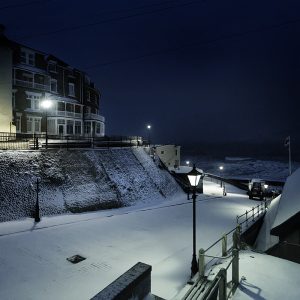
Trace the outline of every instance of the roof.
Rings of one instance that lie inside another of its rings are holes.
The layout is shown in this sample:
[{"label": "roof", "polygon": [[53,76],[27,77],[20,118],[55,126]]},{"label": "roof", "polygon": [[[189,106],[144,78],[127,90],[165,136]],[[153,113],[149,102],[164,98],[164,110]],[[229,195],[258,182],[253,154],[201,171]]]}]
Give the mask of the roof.
[{"label": "roof", "polygon": [[277,214],[272,227],[272,234],[276,234],[274,233],[282,230],[279,229],[285,228],[288,226],[295,225],[300,223],[300,188],[299,184],[300,180],[300,167],[292,175],[288,177],[284,186],[277,212]]}]

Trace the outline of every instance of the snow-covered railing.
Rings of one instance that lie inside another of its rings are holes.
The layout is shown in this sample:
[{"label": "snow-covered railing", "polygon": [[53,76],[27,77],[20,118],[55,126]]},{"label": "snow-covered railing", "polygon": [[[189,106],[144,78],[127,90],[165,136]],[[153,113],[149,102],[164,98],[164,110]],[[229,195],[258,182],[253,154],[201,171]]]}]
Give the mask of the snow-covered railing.
[{"label": "snow-covered railing", "polygon": [[266,200],[261,202],[261,203],[254,207],[252,207],[252,209],[248,211],[248,210],[243,214],[236,217],[236,220],[237,226],[240,226],[242,232],[243,230],[243,226],[245,223],[246,229],[260,218],[265,212],[271,201],[271,199],[266,199]]},{"label": "snow-covered railing", "polygon": [[[216,292],[218,295],[218,300],[226,300],[233,294],[239,283],[239,251],[240,231],[240,227],[238,226],[225,234],[205,250],[202,247],[199,251],[198,272],[198,277],[191,288],[187,292],[181,300],[204,299],[208,300],[212,299],[216,299]],[[205,274],[205,270],[212,261],[219,260],[227,260],[230,259],[226,267],[221,269],[211,282],[208,282],[207,277]],[[222,256],[210,255],[209,251],[221,242],[221,248]],[[227,290],[228,283],[227,280],[227,272],[231,266],[232,274],[231,289]],[[232,235],[233,245],[230,249],[227,249],[227,237]],[[211,259],[205,264],[205,258]]]}]

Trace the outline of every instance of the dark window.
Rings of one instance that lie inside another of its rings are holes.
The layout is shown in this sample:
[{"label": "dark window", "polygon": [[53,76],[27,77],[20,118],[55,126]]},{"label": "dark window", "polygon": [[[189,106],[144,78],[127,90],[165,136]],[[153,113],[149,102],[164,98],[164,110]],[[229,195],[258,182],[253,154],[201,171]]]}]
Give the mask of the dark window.
[{"label": "dark window", "polygon": [[57,110],[60,111],[65,111],[65,103],[63,102],[58,102],[57,105]]}]

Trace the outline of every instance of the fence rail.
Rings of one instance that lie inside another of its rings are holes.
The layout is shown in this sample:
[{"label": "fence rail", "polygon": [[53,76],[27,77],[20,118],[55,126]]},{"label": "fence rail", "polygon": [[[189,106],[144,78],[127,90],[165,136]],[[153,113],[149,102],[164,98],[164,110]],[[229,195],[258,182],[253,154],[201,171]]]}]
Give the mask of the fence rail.
[{"label": "fence rail", "polygon": [[[239,251],[241,248],[241,235],[243,231],[245,231],[259,219],[263,216],[271,200],[267,200],[262,202],[243,214],[236,217],[236,227],[226,233],[206,249],[201,248],[199,251],[198,270],[198,276],[194,283],[181,300],[203,299],[208,300],[217,299],[217,295],[219,300],[225,300],[229,299],[236,289],[239,283]],[[207,276],[205,275],[205,271],[220,260],[228,260],[226,268],[221,268],[217,274],[211,282],[207,282]],[[232,280],[231,282],[227,282],[227,273],[231,266]],[[212,253],[212,249],[221,243],[221,250],[219,247],[217,251]],[[227,286],[231,286],[229,290],[227,290]],[[232,245],[229,248],[228,245]]]}]

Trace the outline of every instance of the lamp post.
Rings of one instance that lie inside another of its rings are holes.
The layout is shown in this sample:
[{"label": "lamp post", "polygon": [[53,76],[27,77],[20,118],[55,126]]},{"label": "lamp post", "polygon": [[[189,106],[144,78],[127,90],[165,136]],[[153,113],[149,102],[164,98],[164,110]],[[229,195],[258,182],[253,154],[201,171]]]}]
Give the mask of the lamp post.
[{"label": "lamp post", "polygon": [[196,188],[199,182],[201,175],[201,174],[196,168],[194,163],[192,170],[188,173],[187,174],[189,180],[190,186],[191,186],[193,191],[192,195],[193,205],[193,250],[191,266],[191,277],[192,277],[197,273],[198,269],[198,265],[196,255]]},{"label": "lamp post", "polygon": [[222,184],[221,173],[223,170],[225,168],[221,165],[220,167],[219,165],[220,175],[219,173],[220,177],[220,185],[222,188]]},{"label": "lamp post", "polygon": [[48,147],[48,109],[51,107],[52,103],[49,99],[44,99],[41,103],[41,107],[45,110],[46,114],[46,150]]},{"label": "lamp post", "polygon": [[148,143],[150,147],[150,135],[151,125],[149,124],[147,125],[148,135]]},{"label": "lamp post", "polygon": [[40,222],[40,217],[39,202],[39,178],[37,178],[36,185],[36,197],[35,212],[35,222]]}]

